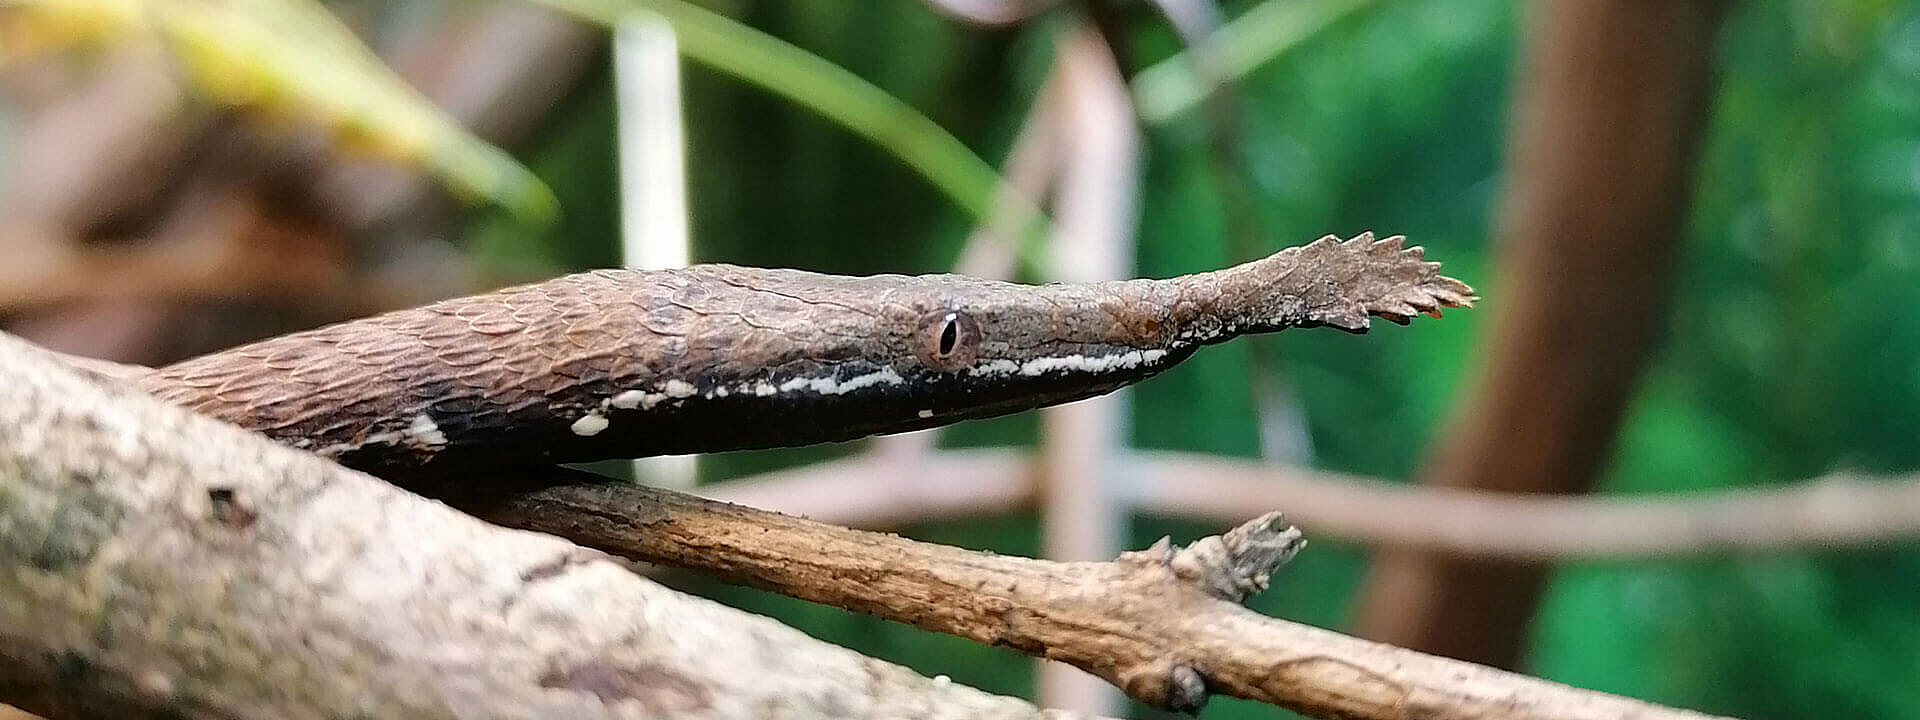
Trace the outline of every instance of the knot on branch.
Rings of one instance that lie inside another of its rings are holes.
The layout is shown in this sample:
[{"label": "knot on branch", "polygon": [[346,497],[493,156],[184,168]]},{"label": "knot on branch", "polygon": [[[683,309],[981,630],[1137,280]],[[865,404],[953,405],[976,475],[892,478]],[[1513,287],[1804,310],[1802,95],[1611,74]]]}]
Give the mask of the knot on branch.
[{"label": "knot on branch", "polygon": [[1204,707],[1210,697],[1210,692],[1202,674],[1189,664],[1164,659],[1158,661],[1140,664],[1121,670],[1114,679],[1115,684],[1133,699],[1160,709],[1194,714]]},{"label": "knot on branch", "polygon": [[1197,587],[1211,597],[1238,604],[1267,587],[1272,573],[1294,557],[1306,544],[1302,531],[1286,522],[1282,512],[1270,512],[1219,535],[1202,538],[1183,548],[1172,546],[1169,538],[1163,537],[1147,550],[1124,553],[1119,560],[1124,563],[1150,563],[1164,566],[1180,579]]},{"label": "knot on branch", "polygon": [[[1165,536],[1146,550],[1123,553],[1116,564],[1141,570],[1151,569],[1147,583],[1165,588],[1168,575],[1180,585],[1214,599],[1237,604],[1267,587],[1272,573],[1299,552],[1306,545],[1302,533],[1278,512],[1269,513],[1219,535],[1200,539],[1186,547],[1175,547]],[[1143,655],[1133,663],[1117,663],[1111,679],[1134,699],[1164,709],[1192,713],[1204,706],[1211,693],[1203,669],[1180,652]]]}]

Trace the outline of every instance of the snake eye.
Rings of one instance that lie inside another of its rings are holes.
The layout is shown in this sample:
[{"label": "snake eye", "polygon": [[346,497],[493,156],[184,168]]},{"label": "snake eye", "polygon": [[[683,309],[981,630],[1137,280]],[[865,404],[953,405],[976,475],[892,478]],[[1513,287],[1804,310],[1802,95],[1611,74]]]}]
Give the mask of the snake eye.
[{"label": "snake eye", "polygon": [[927,366],[944,371],[956,371],[970,366],[977,357],[982,336],[977,323],[965,313],[957,310],[933,312],[922,322],[915,339],[915,353]]},{"label": "snake eye", "polygon": [[944,321],[939,343],[938,354],[943,356],[951,354],[955,348],[958,333],[957,326],[957,321],[953,315],[949,315],[949,319]]}]

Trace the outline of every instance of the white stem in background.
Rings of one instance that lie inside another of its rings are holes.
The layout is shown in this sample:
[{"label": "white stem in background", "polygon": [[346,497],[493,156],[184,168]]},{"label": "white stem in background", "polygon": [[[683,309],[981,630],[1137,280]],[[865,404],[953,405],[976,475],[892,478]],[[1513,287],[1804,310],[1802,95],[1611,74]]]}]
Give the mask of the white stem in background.
[{"label": "white stem in background", "polygon": [[[683,125],[677,42],[667,21],[651,12],[632,12],[616,26],[613,48],[617,111],[623,261],[629,268],[660,269],[686,266],[690,260]],[[654,486],[682,489],[692,487],[697,477],[697,455],[643,458],[633,461],[635,477]]]},{"label": "white stem in background", "polygon": [[[1081,23],[1064,32],[1048,88],[1062,96],[1057,128],[1064,150],[1054,209],[1060,232],[1051,249],[1058,280],[1073,282],[1132,277],[1140,139],[1125,82],[1106,43],[1090,25]],[[1123,391],[1042,411],[1042,455],[1046,481],[1041,489],[1043,546],[1048,559],[1090,562],[1118,556],[1127,534],[1127,509],[1114,476],[1121,470],[1117,458],[1127,435],[1128,392]],[[1038,694],[1045,706],[1098,715],[1117,713],[1123,698],[1111,685],[1078,669],[1059,663],[1042,664]]]}]

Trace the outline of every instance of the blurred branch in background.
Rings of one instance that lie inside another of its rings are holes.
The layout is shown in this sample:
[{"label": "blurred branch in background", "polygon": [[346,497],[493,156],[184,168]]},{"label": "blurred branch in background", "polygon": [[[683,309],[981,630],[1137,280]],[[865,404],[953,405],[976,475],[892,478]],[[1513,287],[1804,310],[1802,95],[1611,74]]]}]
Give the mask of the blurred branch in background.
[{"label": "blurred branch in background", "polygon": [[928,5],[952,17],[973,23],[991,26],[1002,26],[1020,23],[1057,4],[1059,0],[925,0]]},{"label": "blurred branch in background", "polygon": [[[45,344],[94,356],[154,363],[278,331],[285,319],[189,325],[179,310],[193,303],[242,300],[265,313],[291,307],[297,325],[411,305],[475,289],[458,256],[431,238],[453,213],[429,210],[440,200],[416,176],[330,155],[314,135],[297,130],[270,138],[256,126],[186,100],[167,72],[168,56],[159,45],[122,32],[99,61],[82,70],[65,58],[10,44],[7,77],[24,118],[13,177],[0,204],[9,220],[0,242],[8,257],[23,260],[0,271],[0,309],[11,327]],[[425,24],[397,39],[406,50],[395,64],[435,101],[494,141],[524,134],[579,72],[594,36],[535,8],[503,5],[443,22]],[[362,267],[355,248],[374,227],[385,231],[378,254],[390,264]],[[315,87],[285,88],[297,79],[269,75],[270,87],[297,97],[334,91],[324,78],[303,78]],[[393,267],[427,255],[436,272]],[[258,44],[241,43],[237,49],[209,53],[268,52]],[[280,107],[274,117],[297,117],[302,112]],[[215,42],[199,31],[192,42]],[[413,132],[398,124],[389,132]]]},{"label": "blurred branch in background", "polygon": [[[1625,406],[1656,337],[1671,289],[1674,259],[1687,214],[1698,142],[1712,90],[1710,67],[1723,0],[1689,0],[1652,4],[1596,0],[1527,4],[1529,21],[1519,73],[1499,238],[1499,297],[1478,380],[1437,447],[1422,480],[1432,486],[1516,492],[1576,493],[1589,491],[1610,451]],[[1363,637],[1507,668],[1515,665],[1545,577],[1545,567],[1451,560],[1429,554],[1395,551],[1378,555],[1370,570],[1356,627]]]},{"label": "blurred branch in background", "polygon": [[[598,33],[551,11],[518,2],[475,5],[472,11],[441,17],[381,44],[399,75],[479,138],[502,145],[516,144],[535,132],[593,64],[597,49],[605,42]],[[318,182],[329,206],[353,229],[394,231],[397,225],[412,233],[431,234],[449,220],[450,212],[419,213],[423,205],[438,201],[420,176],[390,166],[335,162]]]},{"label": "blurred branch in background", "polygon": [[[1118,460],[1125,469],[1117,498],[1139,513],[1228,524],[1241,519],[1249,508],[1278,508],[1311,534],[1380,548],[1422,551],[1468,559],[1531,563],[1601,561],[1890,546],[1920,538],[1920,477],[1870,478],[1841,473],[1789,485],[1681,493],[1599,497],[1546,497],[1453,488],[1410,487],[1385,480],[1188,453],[1134,450]],[[998,449],[940,451],[907,466],[858,457],[758,475],[701,487],[703,497],[757,507],[773,507],[822,522],[874,529],[898,528],[933,517],[961,517],[1014,512],[1034,506],[1043,469],[1030,453]]]},{"label": "blurred branch in background", "polygon": [[77,41],[119,45],[148,44],[166,48],[168,57],[199,96],[220,104],[252,111],[260,119],[318,129],[344,149],[367,151],[430,169],[462,195],[493,201],[534,222],[550,219],[558,208],[554,196],[527,169],[500,150],[468,133],[443,111],[406,84],[325,7],[315,0],[257,0],[240,3],[204,3],[173,0],[133,3],[104,0],[8,0],[5,27],[8,53],[41,53]]},{"label": "blurred branch in background", "polygon": [[[233,296],[263,291],[283,296],[339,291],[345,279],[338,266],[337,238],[301,218],[272,214],[227,189],[236,184],[271,185],[275,172],[255,157],[265,148],[221,117],[184,102],[157,43],[135,41],[107,48],[89,71],[45,55],[10,63],[6,77],[21,118],[10,182],[0,203],[9,222],[0,231],[0,249],[10,261],[0,268],[0,314],[15,318],[83,303]],[[181,168],[199,168],[203,173],[179,178]]]},{"label": "blurred branch in background", "polygon": [[[1060,230],[1050,247],[1055,281],[1084,282],[1133,277],[1141,142],[1124,79],[1112,49],[1086,18],[1080,18],[1061,33],[1047,89],[1059,93],[1056,132],[1064,152],[1053,206]],[[1120,467],[1117,458],[1126,441],[1129,393],[1125,390],[1041,411],[1040,461],[1045,467],[1041,499],[1042,545],[1047,558],[1066,561],[1100,560],[1116,556],[1127,534],[1127,511],[1114,498],[1114,478]],[[1094,714],[1116,713],[1119,704],[1108,686],[1078,670],[1050,662],[1041,668],[1038,697],[1041,705]]]}]

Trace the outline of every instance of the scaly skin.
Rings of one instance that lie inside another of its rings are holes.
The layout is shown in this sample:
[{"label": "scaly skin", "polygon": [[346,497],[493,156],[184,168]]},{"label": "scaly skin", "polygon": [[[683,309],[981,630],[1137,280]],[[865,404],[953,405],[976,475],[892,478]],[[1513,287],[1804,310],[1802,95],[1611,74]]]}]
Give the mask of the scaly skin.
[{"label": "scaly skin", "polygon": [[1404,323],[1417,313],[1471,305],[1473,292],[1395,237],[1376,241],[1368,234],[1344,242],[1330,237],[1233,268],[1169,279],[1031,286],[952,275],[855,277],[718,265],[663,271],[594,271],[283,336],[157,369],[140,380],[148,390],[166,399],[378,473],[416,475],[498,463],[546,463],[809,444],[911,430],[1062,403],[1112,391],[1162,371],[1204,346],[1244,334],[1320,325],[1364,332],[1370,315]]}]

